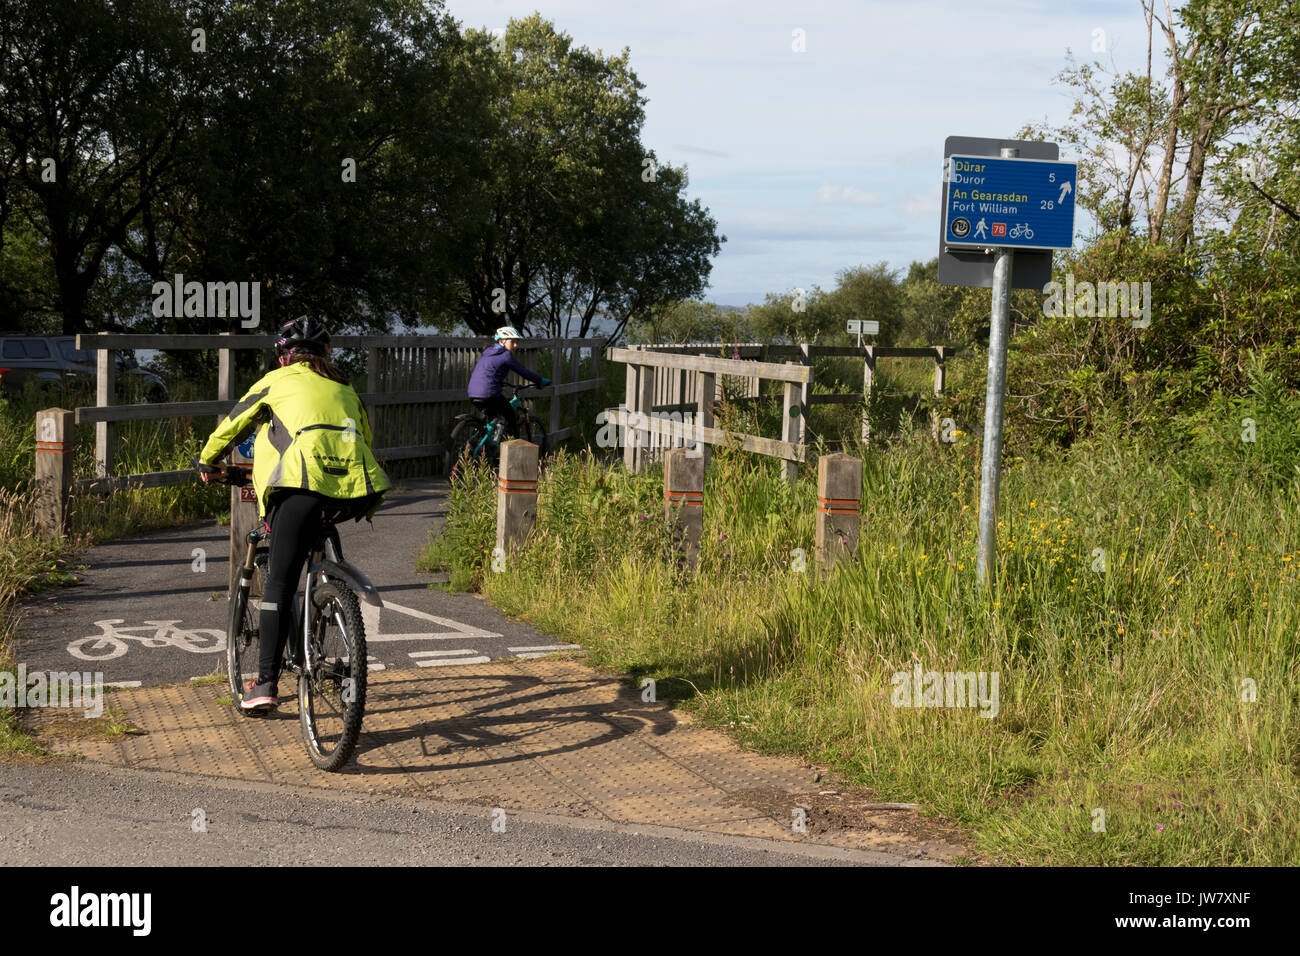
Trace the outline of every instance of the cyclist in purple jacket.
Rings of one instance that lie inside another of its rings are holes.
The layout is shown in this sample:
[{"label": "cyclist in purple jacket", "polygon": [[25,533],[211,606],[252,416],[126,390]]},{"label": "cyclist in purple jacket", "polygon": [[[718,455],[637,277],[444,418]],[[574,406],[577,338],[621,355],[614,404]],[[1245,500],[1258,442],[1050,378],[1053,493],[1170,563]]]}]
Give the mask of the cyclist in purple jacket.
[{"label": "cyclist in purple jacket", "polygon": [[502,394],[502,388],[507,372],[513,371],[522,377],[544,387],[550,385],[551,380],[532,371],[521,364],[513,355],[521,337],[520,333],[511,326],[496,329],[495,344],[486,348],[475,366],[468,385],[468,394],[473,405],[485,414],[488,421],[498,416],[504,418],[509,436],[517,436],[517,418],[513,408]]}]

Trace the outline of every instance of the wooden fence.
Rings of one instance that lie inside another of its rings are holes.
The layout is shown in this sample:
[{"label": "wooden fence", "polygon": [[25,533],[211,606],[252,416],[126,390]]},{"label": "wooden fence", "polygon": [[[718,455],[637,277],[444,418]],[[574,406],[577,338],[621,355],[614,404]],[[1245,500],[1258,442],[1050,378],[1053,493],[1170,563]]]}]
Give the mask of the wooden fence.
[{"label": "wooden fence", "polygon": [[[127,487],[156,487],[194,480],[190,469],[115,476],[116,424],[120,422],[225,414],[241,396],[235,381],[234,352],[241,350],[268,350],[274,346],[273,335],[144,335],[105,333],[77,336],[77,348],[97,351],[96,405],[75,409],[75,422],[96,424],[95,477],[74,482],[73,491],[80,493],[107,493]],[[334,349],[364,349],[367,356],[366,386],[360,394],[371,419],[375,457],[386,463],[409,463],[425,473],[442,469],[445,440],[455,414],[468,408],[466,389],[473,366],[489,338],[409,335],[343,335],[332,338]],[[115,351],[138,349],[218,350],[217,396],[215,400],[121,405],[114,403]],[[542,394],[549,407],[548,434],[557,442],[572,435],[574,426],[561,423],[562,397],[569,396],[571,415],[576,414],[579,393],[600,388],[600,362],[604,339],[523,339],[517,353],[522,361],[553,380]],[[537,368],[537,358],[549,351],[549,369]],[[588,378],[581,380],[585,352]]]},{"label": "wooden fence", "polygon": [[[743,449],[783,459],[786,479],[793,479],[798,463],[806,460],[805,440],[809,408],[814,404],[860,404],[870,399],[879,357],[925,358],[935,361],[934,394],[941,395],[945,384],[945,361],[955,350],[942,346],[918,347],[775,345],[748,343],[658,345],[609,350],[606,357],[627,365],[627,389],[624,407],[606,410],[606,419],[628,429],[639,436],[625,445],[625,463],[630,470],[639,471],[658,451],[646,447],[650,434],[676,442],[683,436],[709,444],[738,441]],[[713,428],[713,411],[720,376],[731,380],[740,400],[758,398],[762,379],[784,381],[784,402],[780,440],[748,435],[730,435]],[[813,393],[812,361],[824,357],[860,358],[863,362],[863,391],[852,393]],[[696,415],[694,427],[688,430],[677,422],[651,416],[677,413]],[[861,439],[870,440],[869,418],[863,411]]]}]

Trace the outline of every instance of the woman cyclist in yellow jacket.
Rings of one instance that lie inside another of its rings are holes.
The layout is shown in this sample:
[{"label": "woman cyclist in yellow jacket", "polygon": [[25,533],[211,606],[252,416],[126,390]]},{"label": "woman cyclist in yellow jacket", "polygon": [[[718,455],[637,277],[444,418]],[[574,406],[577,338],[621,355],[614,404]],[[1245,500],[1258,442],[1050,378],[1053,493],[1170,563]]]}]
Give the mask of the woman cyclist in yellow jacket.
[{"label": "woman cyclist in yellow jacket", "polygon": [[[328,360],[329,334],[315,318],[302,316],[282,325],[276,347],[279,366],[254,384],[209,437],[198,458],[206,464],[215,464],[260,425],[254,448],[252,481],[257,494],[259,514],[273,531],[259,623],[260,640],[259,673],[242,694],[240,706],[247,711],[276,705],[279,670],[292,621],[292,600],[308,556],[319,541],[324,516],[334,521],[373,516],[390,482],[369,448],[372,435],[365,409],[345,374]],[[204,481],[213,481],[215,476],[201,472]]]}]

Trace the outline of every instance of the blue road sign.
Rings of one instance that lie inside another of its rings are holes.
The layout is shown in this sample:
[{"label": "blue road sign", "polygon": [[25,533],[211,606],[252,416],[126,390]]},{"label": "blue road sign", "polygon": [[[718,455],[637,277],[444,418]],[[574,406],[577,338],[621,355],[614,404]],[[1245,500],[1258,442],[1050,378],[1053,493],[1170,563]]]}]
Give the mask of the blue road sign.
[{"label": "blue road sign", "polygon": [[1067,249],[1072,247],[1078,164],[1070,162],[953,154],[949,158],[947,207],[945,211],[944,242],[953,247],[1007,247],[1029,249]]}]

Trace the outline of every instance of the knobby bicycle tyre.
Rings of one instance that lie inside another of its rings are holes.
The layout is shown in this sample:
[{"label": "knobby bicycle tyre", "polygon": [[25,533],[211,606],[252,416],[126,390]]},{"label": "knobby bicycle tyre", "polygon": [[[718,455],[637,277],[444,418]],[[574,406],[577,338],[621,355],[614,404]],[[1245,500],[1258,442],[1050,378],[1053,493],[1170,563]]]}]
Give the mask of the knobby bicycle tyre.
[{"label": "knobby bicycle tyre", "polygon": [[316,585],[312,595],[311,625],[314,665],[311,673],[301,673],[298,682],[301,733],[310,758],[315,766],[326,771],[337,771],[351,758],[359,738],[366,700],[367,652],[363,623],[357,596],[345,585],[335,580]]}]

